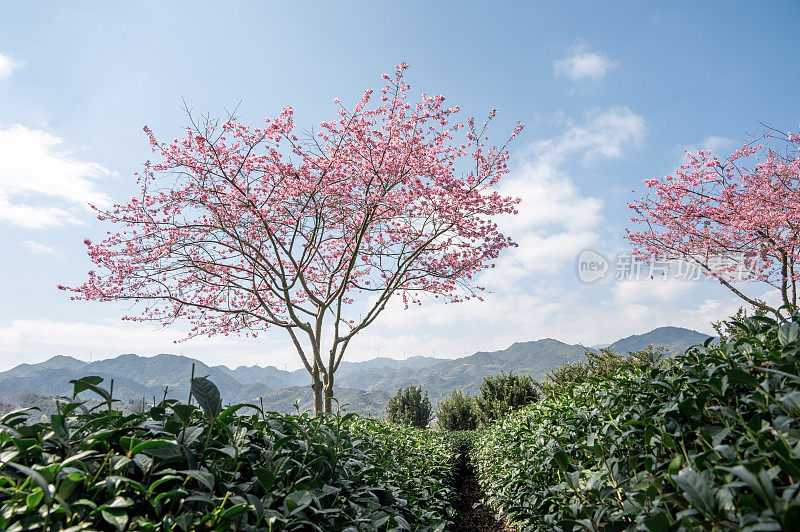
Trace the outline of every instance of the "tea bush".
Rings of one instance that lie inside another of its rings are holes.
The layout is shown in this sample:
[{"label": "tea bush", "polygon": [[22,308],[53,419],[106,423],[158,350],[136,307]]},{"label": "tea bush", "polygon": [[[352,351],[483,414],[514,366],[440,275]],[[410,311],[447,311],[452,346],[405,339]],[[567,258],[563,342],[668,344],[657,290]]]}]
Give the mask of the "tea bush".
[{"label": "tea bush", "polygon": [[437,409],[437,421],[439,428],[448,431],[476,430],[478,423],[478,419],[475,410],[474,400],[470,397],[465,395],[459,390],[453,390],[452,394],[443,398],[440,402]]},{"label": "tea bush", "polygon": [[282,415],[264,412],[256,405],[240,404],[221,409],[218,393],[198,380],[196,394],[202,409],[167,399],[143,412],[127,415],[114,409],[110,393],[101,387],[99,376],[75,381],[75,391],[94,390],[104,402],[88,409],[83,400],[66,400],[48,421],[33,422],[27,411],[13,412],[0,418],[0,530],[202,530],[443,530],[451,515],[454,444],[444,436],[349,415],[313,418],[306,415]]},{"label": "tea bush", "polygon": [[[741,329],[732,324],[736,322],[742,322],[746,317],[757,316],[767,316],[767,311],[761,307],[753,306],[747,307],[739,307],[736,312],[727,320],[723,320],[711,323],[712,327],[715,331],[719,339],[723,341],[734,340],[741,338],[744,333]],[[763,300],[756,298],[754,301],[761,304],[766,304]]]},{"label": "tea bush", "polygon": [[426,428],[430,422],[432,409],[429,397],[427,391],[423,395],[421,387],[412,385],[405,388],[399,389],[397,393],[388,401],[386,419],[390,422],[395,424],[408,425],[422,429]]},{"label": "tea bush", "polygon": [[498,375],[490,375],[485,377],[480,386],[480,393],[476,399],[476,411],[480,425],[485,427],[516,409],[536,401],[538,396],[534,382],[529,375],[522,375],[511,372],[507,373],[502,372]]},{"label": "tea bush", "polygon": [[557,395],[565,392],[576,385],[586,382],[590,377],[601,378],[611,377],[621,369],[630,366],[652,366],[661,364],[670,353],[665,347],[655,347],[651,344],[644,349],[637,351],[630,351],[624,354],[618,353],[612,348],[602,348],[598,352],[586,350],[585,355],[587,360],[574,363],[564,363],[559,367],[549,370],[546,374],[545,379],[537,384],[538,390],[545,395]]},{"label": "tea bush", "polygon": [[708,342],[663,365],[631,365],[603,378],[593,377],[559,395],[553,395],[501,421],[478,437],[472,455],[488,504],[526,530],[800,530],[800,318],[796,315],[784,324],[765,317],[755,317],[733,324],[742,334],[720,346]]}]

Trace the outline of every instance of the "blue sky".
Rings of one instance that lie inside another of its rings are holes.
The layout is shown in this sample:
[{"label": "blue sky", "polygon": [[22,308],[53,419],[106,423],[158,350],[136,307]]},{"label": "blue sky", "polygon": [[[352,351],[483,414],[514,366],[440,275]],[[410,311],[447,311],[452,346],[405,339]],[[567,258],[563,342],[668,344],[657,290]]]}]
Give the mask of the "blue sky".
[{"label": "blue sky", "polygon": [[[797,3],[664,2],[462,2],[385,2],[239,2],[232,6],[201,2],[84,3],[68,9],[56,4],[15,3],[4,6],[0,24],[0,244],[4,250],[0,278],[0,370],[62,354],[94,359],[125,353],[183,352],[211,363],[300,366],[281,330],[256,340],[229,338],[172,343],[182,332],[121,323],[122,306],[71,301],[55,285],[79,283],[90,266],[81,240],[101,237],[106,229],[84,208],[87,201],[123,201],[135,191],[133,174],[151,154],[141,126],[148,125],[162,138],[177,137],[186,121],[182,101],[196,112],[220,115],[237,106],[243,121],[255,123],[291,104],[298,124],[309,127],[335,116],[334,97],[351,103],[402,60],[412,64],[407,77],[415,89],[443,94],[466,115],[482,117],[493,107],[500,111],[494,130],[498,142],[519,119],[528,125],[512,148],[512,171],[503,188],[524,198],[518,218],[502,222],[521,247],[502,257],[498,268],[483,280],[493,292],[483,304],[429,305],[412,312],[390,307],[381,319],[351,344],[349,359],[420,354],[455,357],[481,349],[502,348],[515,341],[550,337],[592,345],[672,323],[708,332],[710,321],[730,314],[740,303],[712,281],[600,281],[589,285],[578,280],[575,263],[581,250],[593,249],[610,258],[628,249],[622,237],[629,215],[626,205],[646,177],[663,175],[680,163],[683,149],[710,148],[723,152],[759,129],[759,121],[786,130],[798,130],[800,65],[796,58]],[[764,287],[751,286],[748,292],[764,296]]]}]

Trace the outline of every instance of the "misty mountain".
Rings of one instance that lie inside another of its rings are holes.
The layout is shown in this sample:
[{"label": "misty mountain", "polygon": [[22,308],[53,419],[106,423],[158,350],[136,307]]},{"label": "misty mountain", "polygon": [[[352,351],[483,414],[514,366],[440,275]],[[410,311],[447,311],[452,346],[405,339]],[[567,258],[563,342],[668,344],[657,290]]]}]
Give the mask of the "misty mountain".
[{"label": "misty mountain", "polygon": [[455,387],[470,395],[478,394],[480,384],[484,377],[502,372],[512,372],[531,375],[536,381],[542,379],[548,370],[566,363],[573,363],[585,359],[585,348],[580,345],[571,345],[550,338],[535,341],[518,342],[503,350],[491,352],[479,352],[467,357],[444,362],[432,368],[421,378],[419,383],[423,388],[429,390],[430,397],[437,398],[450,393]]},{"label": "misty mountain", "polygon": [[634,351],[643,349],[651,344],[655,346],[662,346],[668,349],[674,354],[681,354],[694,345],[703,344],[709,337],[709,335],[681,327],[668,326],[658,328],[646,333],[638,335],[634,335],[621,339],[609,345],[609,347],[613,347],[617,352],[622,353],[629,351]]},{"label": "misty mountain", "polygon": [[[166,391],[167,397],[185,401],[189,394],[189,382],[193,363],[196,376],[206,376],[217,385],[226,403],[263,401],[266,409],[281,412],[293,412],[296,402],[302,411],[312,408],[310,378],[305,369],[286,371],[270,366],[242,366],[232,369],[222,365],[210,366],[189,357],[169,354],[147,357],[128,354],[89,363],[60,355],[38,364],[23,364],[0,374],[0,402],[9,405],[20,404],[29,396],[72,395],[72,386],[68,380],[88,375],[102,376],[107,383],[114,378],[114,396],[122,400],[161,399]],[[433,402],[457,388],[471,395],[478,393],[481,380],[487,375],[510,371],[528,374],[540,380],[549,369],[585,359],[586,348],[578,344],[570,344],[548,338],[540,340],[514,343],[506,349],[490,352],[481,352],[455,359],[415,356],[402,360],[380,357],[361,362],[342,362],[335,376],[336,397],[342,405],[348,404],[347,410],[380,417],[385,413],[386,401],[401,387],[418,384],[427,390]],[[646,333],[622,338],[608,345],[618,352],[641,350],[651,344],[663,346],[675,353],[704,342],[709,336],[692,330],[676,327],[661,327]]]},{"label": "misty mountain", "polygon": [[232,401],[250,399],[277,389],[264,383],[243,382],[232,376],[229,369],[223,366],[210,367],[200,361],[184,356],[168,354],[162,354],[150,357],[143,357],[133,354],[126,354],[115,358],[96,361],[89,363],[65,356],[57,356],[38,364],[23,364],[0,374],[0,401],[7,402],[21,399],[30,394],[71,395],[73,386],[68,381],[87,375],[99,375],[107,382],[114,378],[114,396],[122,399],[161,398],[166,390],[169,398],[188,399],[190,378],[193,364],[195,365],[195,376],[207,376],[217,385],[224,396]]},{"label": "misty mountain", "polygon": [[225,366],[214,366],[210,369],[226,374],[231,378],[241,383],[249,385],[266,385],[272,389],[279,389],[304,385],[308,381],[309,377],[308,373],[303,369],[292,371],[281,370],[273,366],[264,367],[255,365],[251,366],[240,366],[233,370]]},{"label": "misty mountain", "polygon": [[[470,356],[449,360],[429,358],[425,361],[431,365],[421,371],[400,366],[393,368],[375,365],[344,376],[338,375],[336,382],[344,386],[369,390],[385,390],[393,394],[399,388],[414,384],[422,386],[434,401],[457,388],[470,395],[477,394],[482,380],[485,376],[505,372],[527,373],[537,380],[544,378],[547,371],[566,363],[573,363],[585,360],[586,348],[579,344],[569,344],[549,338],[535,341],[518,342],[503,350],[488,352],[478,352]],[[689,329],[674,327],[661,327],[646,333],[627,337],[611,343],[606,347],[612,347],[619,353],[641,350],[650,345],[666,347],[673,355],[683,352],[691,346],[703,343],[710,336]]]}]

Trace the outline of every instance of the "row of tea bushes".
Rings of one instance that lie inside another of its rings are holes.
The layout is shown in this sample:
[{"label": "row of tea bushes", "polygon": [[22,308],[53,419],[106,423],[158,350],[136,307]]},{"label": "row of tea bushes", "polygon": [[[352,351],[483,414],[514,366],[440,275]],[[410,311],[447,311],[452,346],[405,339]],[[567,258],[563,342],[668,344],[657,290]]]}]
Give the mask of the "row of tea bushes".
[{"label": "row of tea bushes", "polygon": [[488,504],[524,530],[800,530],[800,319],[796,315],[783,324],[767,318],[753,318],[737,324],[741,334],[722,345],[707,344],[690,349],[685,355],[656,366],[630,367],[614,376],[590,379],[516,413],[478,436],[472,451],[478,479],[485,492]]},{"label": "row of tea bushes", "polygon": [[95,377],[75,381],[76,391],[94,390],[105,402],[87,410],[83,400],[60,403],[60,412],[45,422],[32,422],[28,412],[11,413],[0,419],[0,530],[74,530],[89,529],[134,530],[443,530],[451,515],[453,448],[447,437],[352,416],[281,415],[262,412],[256,405],[236,405],[223,410],[209,383],[199,380],[195,396],[203,409],[167,400],[139,414],[125,415],[113,409],[114,400]]}]

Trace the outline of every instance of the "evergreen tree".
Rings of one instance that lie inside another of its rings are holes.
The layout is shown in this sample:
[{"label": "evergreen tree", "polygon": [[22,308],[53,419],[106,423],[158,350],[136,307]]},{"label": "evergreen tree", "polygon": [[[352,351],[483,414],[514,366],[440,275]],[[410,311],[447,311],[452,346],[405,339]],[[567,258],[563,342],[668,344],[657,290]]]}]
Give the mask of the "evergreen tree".
[{"label": "evergreen tree", "polygon": [[423,395],[421,387],[412,385],[408,387],[399,389],[396,395],[389,400],[387,408],[387,419],[390,423],[409,425],[421,428],[426,428],[430,420],[432,411],[430,402],[427,391]]},{"label": "evergreen tree", "polygon": [[449,431],[464,430],[473,430],[477,428],[478,420],[474,403],[474,400],[457,389],[454,389],[451,395],[444,397],[439,403],[437,411],[437,419],[438,425],[441,429]]}]

